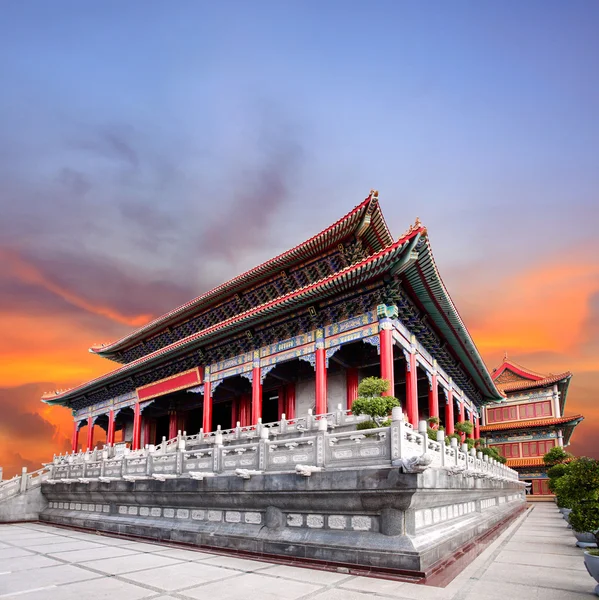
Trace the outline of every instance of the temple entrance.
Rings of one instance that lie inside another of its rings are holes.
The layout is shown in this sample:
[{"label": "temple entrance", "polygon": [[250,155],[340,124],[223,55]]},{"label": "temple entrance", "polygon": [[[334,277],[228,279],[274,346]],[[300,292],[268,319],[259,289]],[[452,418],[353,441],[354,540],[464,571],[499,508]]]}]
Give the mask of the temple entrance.
[{"label": "temple entrance", "polygon": [[249,425],[252,388],[251,384],[248,378],[240,375],[236,375],[225,379],[212,388],[212,425],[211,430],[215,431],[220,424],[221,429],[229,429],[236,426],[237,421]]}]

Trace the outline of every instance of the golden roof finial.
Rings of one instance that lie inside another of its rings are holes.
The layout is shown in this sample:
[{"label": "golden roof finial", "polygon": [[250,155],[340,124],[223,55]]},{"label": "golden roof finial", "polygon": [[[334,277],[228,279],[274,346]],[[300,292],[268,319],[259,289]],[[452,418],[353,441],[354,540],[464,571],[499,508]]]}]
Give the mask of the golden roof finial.
[{"label": "golden roof finial", "polygon": [[372,189],[370,191],[370,197],[379,199],[378,198],[379,193],[378,190]]},{"label": "golden roof finial", "polygon": [[508,355],[507,350],[504,350],[504,355],[503,360],[505,363],[508,359]]}]

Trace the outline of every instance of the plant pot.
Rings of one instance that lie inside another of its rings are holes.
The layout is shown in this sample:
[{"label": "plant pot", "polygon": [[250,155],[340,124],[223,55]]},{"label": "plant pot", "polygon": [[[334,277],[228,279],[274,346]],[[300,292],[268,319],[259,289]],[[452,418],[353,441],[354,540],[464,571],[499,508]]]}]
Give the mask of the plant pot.
[{"label": "plant pot", "polygon": [[567,521],[569,521],[569,516],[572,510],[573,509],[563,509],[563,518]]},{"label": "plant pot", "polygon": [[[588,572],[595,580],[595,581],[599,583],[599,556],[594,556],[585,551],[584,554],[584,562]],[[599,596],[599,584],[595,588],[595,594]]]},{"label": "plant pot", "polygon": [[573,531],[574,534],[577,540],[576,546],[583,548],[597,548],[596,539],[594,534],[590,532],[579,532]]}]

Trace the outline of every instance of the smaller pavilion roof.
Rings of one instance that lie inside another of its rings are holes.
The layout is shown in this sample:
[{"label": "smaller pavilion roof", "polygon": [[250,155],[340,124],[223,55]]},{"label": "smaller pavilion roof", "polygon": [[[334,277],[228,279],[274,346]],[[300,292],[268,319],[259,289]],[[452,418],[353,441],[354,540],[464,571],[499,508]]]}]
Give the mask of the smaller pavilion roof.
[{"label": "smaller pavilion roof", "polygon": [[535,428],[544,428],[550,426],[562,425],[572,423],[574,426],[585,418],[581,415],[575,415],[573,416],[566,416],[558,418],[536,419],[518,421],[503,423],[497,423],[489,425],[481,426],[480,431],[485,432]]},{"label": "smaller pavilion roof", "polygon": [[544,388],[557,384],[560,392],[560,403],[562,414],[564,410],[567,392],[572,373],[569,370],[558,374],[542,374],[522,366],[510,359],[505,355],[501,365],[492,371],[491,376],[497,388],[506,395],[517,392],[528,390]]}]

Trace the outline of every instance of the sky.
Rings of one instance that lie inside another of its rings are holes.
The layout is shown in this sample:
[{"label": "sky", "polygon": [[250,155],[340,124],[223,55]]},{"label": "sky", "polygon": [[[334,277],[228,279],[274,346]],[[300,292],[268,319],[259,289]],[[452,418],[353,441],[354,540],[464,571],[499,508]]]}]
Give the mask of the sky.
[{"label": "sky", "polygon": [[375,187],[392,233],[397,237],[419,216],[427,228],[441,274],[489,369],[499,365],[506,350],[511,359],[540,372],[574,372],[565,412],[586,415],[573,437],[572,452],[599,457],[599,212],[599,4],[595,1],[342,1],[121,1],[3,0],[0,7],[0,460],[7,476],[26,466],[31,470],[69,446],[73,419],[65,409],[41,404],[40,393],[78,384],[114,368],[114,364],[86,352],[92,344],[116,340],[136,327],[315,234],[355,206]]}]

